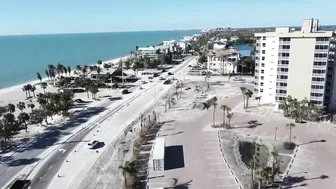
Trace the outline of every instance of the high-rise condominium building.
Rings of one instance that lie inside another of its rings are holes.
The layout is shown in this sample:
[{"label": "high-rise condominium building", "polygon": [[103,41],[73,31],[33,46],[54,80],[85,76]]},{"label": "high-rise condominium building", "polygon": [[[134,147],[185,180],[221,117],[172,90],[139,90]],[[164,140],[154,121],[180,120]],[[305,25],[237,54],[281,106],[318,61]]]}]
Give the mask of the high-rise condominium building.
[{"label": "high-rise condominium building", "polygon": [[254,92],[257,96],[261,96],[261,101],[265,103],[274,103],[280,105],[288,95],[299,100],[306,98],[313,104],[319,106],[325,106],[330,109],[336,109],[336,95],[335,68],[335,51],[336,39],[334,31],[319,31],[319,23],[317,19],[303,19],[300,31],[291,30],[290,28],[276,28],[275,32],[255,33],[256,43],[255,80],[255,85]]}]

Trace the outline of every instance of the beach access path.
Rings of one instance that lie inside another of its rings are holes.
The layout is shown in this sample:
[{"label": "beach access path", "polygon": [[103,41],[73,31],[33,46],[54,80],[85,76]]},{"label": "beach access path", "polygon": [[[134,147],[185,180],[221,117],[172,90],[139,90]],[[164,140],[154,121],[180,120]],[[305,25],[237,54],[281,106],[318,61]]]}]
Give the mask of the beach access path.
[{"label": "beach access path", "polygon": [[[21,172],[18,174],[30,174],[29,178],[33,178],[37,174],[41,181],[41,185],[37,184],[33,188],[45,188],[56,173],[58,169],[62,166],[60,166],[67,156],[68,152],[73,153],[71,149],[73,149],[76,145],[81,146],[76,142],[70,141],[66,141],[66,143],[64,139],[59,142],[55,145],[43,152],[41,151],[35,155],[35,159],[40,153],[41,156],[45,155],[44,153],[52,148],[54,149],[49,153],[47,158],[43,157],[37,157],[41,161],[33,162],[28,166]],[[93,128],[97,127],[97,123],[102,123],[109,119],[113,119],[109,116],[111,116],[125,107],[130,106],[130,101],[137,99],[137,106],[132,108],[136,110],[138,109],[141,110],[140,107],[144,107],[150,100],[154,99],[154,91],[155,89],[159,96],[159,91],[164,90],[160,88],[152,87],[158,82],[161,87],[163,88],[162,81],[155,81],[153,83],[149,83],[147,88],[146,85],[144,90],[136,90],[131,94],[123,100],[114,102],[114,104],[109,102],[101,102],[102,104],[98,107],[93,107],[99,109],[103,106],[107,111],[103,113],[98,114],[94,117],[91,118],[86,116],[85,115],[86,119],[85,123],[80,124],[79,129],[84,128],[80,133],[87,133],[91,131],[96,132]],[[122,132],[124,125],[120,125],[114,129],[108,131],[117,134],[115,135],[110,135],[109,141],[110,140],[114,138]],[[172,69],[172,72],[176,72],[184,66],[191,62],[195,58],[191,58],[182,64]],[[138,116],[137,112],[132,112],[137,115],[129,114],[127,111],[128,116],[123,116],[123,119],[129,116],[128,120],[132,120],[132,116]],[[82,139],[87,134],[78,134],[82,137],[75,137],[77,141],[87,141]],[[103,126],[111,128],[111,125],[107,124],[108,125],[103,124],[99,127],[101,131]],[[72,120],[73,124],[81,120]],[[89,138],[93,136],[91,132],[88,136]],[[87,144],[83,142],[83,146],[87,147]],[[105,142],[106,147],[109,142]],[[139,101],[137,98],[141,95]],[[50,166],[43,166],[45,165],[52,165]],[[34,178],[32,181],[35,182]],[[42,161],[43,163],[38,163]],[[45,176],[47,178],[42,178]]]}]

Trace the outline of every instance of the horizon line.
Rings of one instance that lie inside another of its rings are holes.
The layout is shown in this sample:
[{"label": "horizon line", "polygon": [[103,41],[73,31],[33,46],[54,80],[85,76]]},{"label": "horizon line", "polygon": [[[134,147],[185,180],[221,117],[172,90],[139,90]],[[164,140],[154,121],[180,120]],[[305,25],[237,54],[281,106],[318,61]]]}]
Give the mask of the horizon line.
[{"label": "horizon line", "polygon": [[201,31],[201,29],[164,29],[160,30],[139,30],[121,31],[114,31],[96,32],[73,32],[55,33],[41,33],[23,34],[0,34],[0,37],[13,36],[27,36],[44,35],[61,35],[78,34],[96,34],[113,33],[125,33],[142,32],[155,32],[172,31],[188,31],[197,30]]}]

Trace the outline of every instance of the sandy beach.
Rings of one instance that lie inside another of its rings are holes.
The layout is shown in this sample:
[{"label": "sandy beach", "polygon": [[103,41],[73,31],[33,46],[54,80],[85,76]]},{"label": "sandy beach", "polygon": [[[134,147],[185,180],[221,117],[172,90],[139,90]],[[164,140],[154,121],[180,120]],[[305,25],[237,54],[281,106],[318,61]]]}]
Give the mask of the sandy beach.
[{"label": "sandy beach", "polygon": [[[25,83],[14,86],[8,88],[0,89],[0,106],[6,106],[10,103],[16,106],[19,102],[23,102],[27,105],[27,104],[32,103],[37,107],[40,105],[36,102],[37,98],[26,99],[25,93],[22,89],[23,85],[29,84],[33,85],[41,82],[39,80],[30,81]],[[46,127],[42,127],[38,125],[28,125],[28,133],[22,129],[18,135],[14,136],[14,140],[21,139],[29,137],[30,138],[44,131]],[[95,106],[99,101],[93,101],[87,97],[86,93],[75,93],[75,99],[79,98],[83,100],[92,101],[90,106]],[[118,90],[100,89],[99,93],[97,95],[98,98],[101,98],[102,96],[111,95],[112,93],[121,92]],[[129,55],[121,57],[110,60],[104,61],[101,66],[105,63],[110,63],[114,64],[119,62],[121,58],[122,59],[126,59]],[[55,115],[52,120],[48,120],[51,125],[59,122],[63,119],[63,116]],[[47,85],[46,92],[57,92],[58,88],[51,85]],[[35,94],[43,93],[43,88],[36,86]],[[13,115],[18,116],[20,111],[17,107]],[[71,111],[75,112],[80,110],[82,108],[73,108]],[[25,112],[30,113],[31,109],[26,107]],[[75,68],[72,68],[71,75],[74,75]],[[48,81],[47,76],[41,80],[44,81]]]}]

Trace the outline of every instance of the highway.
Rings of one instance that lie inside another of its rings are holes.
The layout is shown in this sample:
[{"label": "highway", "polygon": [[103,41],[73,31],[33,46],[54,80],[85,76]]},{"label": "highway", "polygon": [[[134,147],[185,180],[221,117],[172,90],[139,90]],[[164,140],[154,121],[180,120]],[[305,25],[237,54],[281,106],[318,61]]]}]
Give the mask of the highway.
[{"label": "highway", "polygon": [[[103,101],[99,106],[83,112],[70,121],[62,124],[61,129],[55,129],[41,136],[25,150],[18,152],[14,155],[14,159],[17,159],[21,164],[16,166],[4,165],[0,165],[0,185],[3,186],[9,181],[27,164],[33,163],[40,160],[35,158],[44,151],[49,146],[55,144],[61,135],[65,133],[69,133],[75,129],[75,128],[84,123],[90,122],[90,124],[81,131],[67,141],[60,145],[55,152],[48,156],[47,161],[45,161],[34,176],[32,180],[31,188],[44,189],[48,186],[51,180],[57,173],[63,163],[70,152],[82,141],[84,137],[96,127],[97,123],[101,123],[124,107],[124,106],[137,98],[142,94],[146,95],[148,89],[163,81],[154,81],[153,83],[147,84],[148,88],[144,90],[137,90],[133,93],[128,96],[130,97],[120,101]],[[195,58],[192,58],[174,68],[172,72],[176,73],[184,67],[192,62]],[[105,113],[101,113],[97,119],[93,119],[93,114],[97,115],[100,111]],[[109,112],[105,110],[109,108]]]}]

